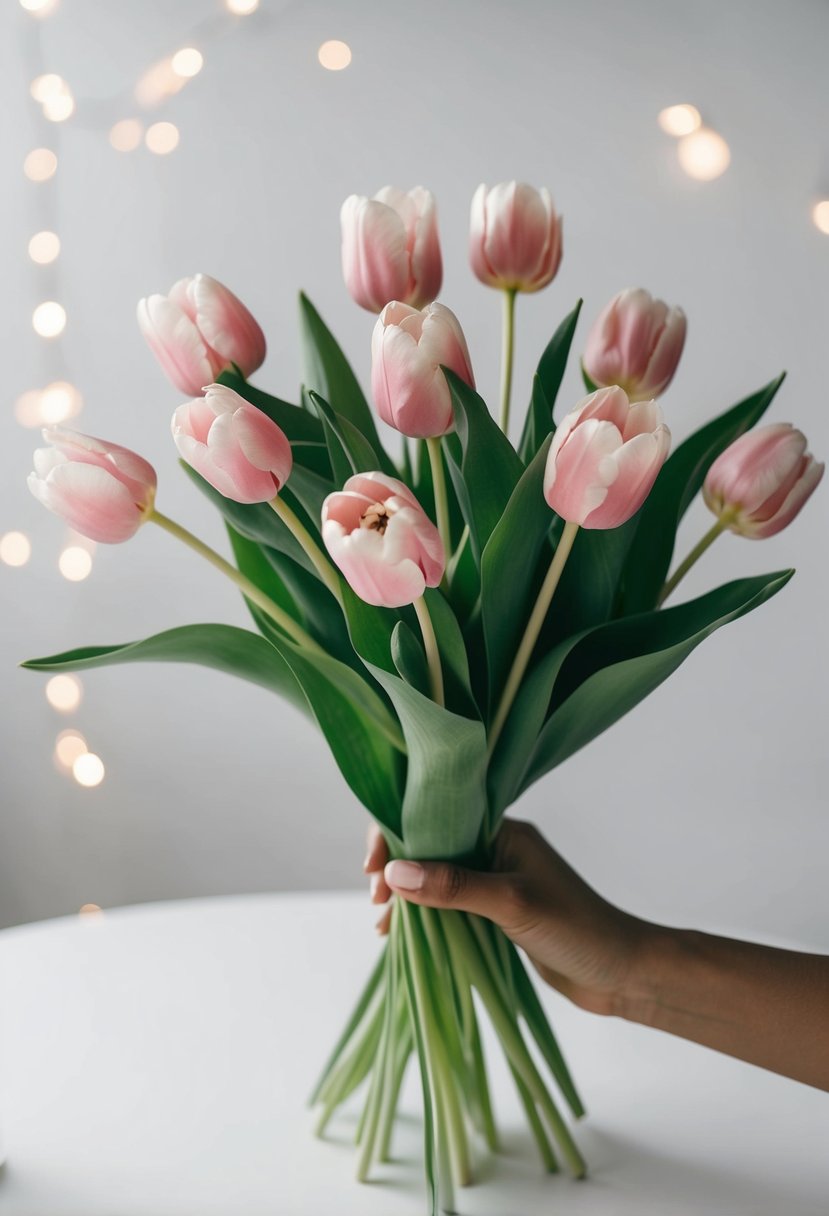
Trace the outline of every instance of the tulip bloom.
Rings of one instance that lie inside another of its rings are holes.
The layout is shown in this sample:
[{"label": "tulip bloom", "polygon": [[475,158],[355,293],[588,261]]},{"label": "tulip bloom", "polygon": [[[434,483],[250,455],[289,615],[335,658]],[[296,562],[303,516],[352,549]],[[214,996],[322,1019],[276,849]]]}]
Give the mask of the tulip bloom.
[{"label": "tulip bloom", "polygon": [[440,291],[443,270],[433,195],[421,187],[416,187],[407,193],[392,187],[384,187],[371,199],[356,195],[348,197],[341,208],[342,264],[346,287],[357,304],[371,312],[378,313],[392,300],[399,300],[418,309],[433,301]]},{"label": "tulip bloom", "polygon": [[547,461],[544,482],[544,495],[547,502],[564,520],[589,529],[608,529],[618,527],[634,515],[646,498],[669,451],[671,434],[663,421],[660,407],[653,401],[630,403],[624,391],[618,387],[602,388],[583,399],[563,420],[554,435]]},{"label": "tulip bloom", "polygon": [[673,378],[683,349],[687,326],[684,311],[652,297],[645,289],[625,289],[612,299],[595,321],[587,339],[583,360],[584,372],[596,386],[618,385],[624,389],[631,401],[650,400],[662,394]]},{"label": "tulip bloom", "polygon": [[478,188],[472,200],[470,227],[470,260],[474,273],[484,284],[510,291],[535,292],[545,287],[552,281],[559,267],[562,251],[562,223],[555,213],[549,191],[513,181],[488,188],[482,184]]},{"label": "tulip bloom", "polygon": [[263,332],[251,313],[229,289],[207,275],[200,274],[177,281],[167,296],[156,294],[139,301],[137,312],[139,326],[150,348],[175,387],[187,395],[196,396],[225,369],[235,364],[246,378],[258,369],[265,359],[266,345]]},{"label": "tulip bloom", "polygon": [[64,519],[73,529],[96,542],[119,543],[130,539],[152,512],[157,482],[155,470],[146,460],[126,448],[58,426],[43,429],[43,438],[52,446],[35,450],[34,456],[35,471],[28,476],[28,485],[35,497],[49,509]]},{"label": "tulip bloom", "polygon": [[438,531],[410,490],[401,482],[376,471],[349,477],[342,490],[330,494],[322,505],[322,537],[331,557],[357,595],[367,603],[385,607],[398,607],[418,601],[426,588],[439,585],[445,569],[445,553]]},{"label": "tulip bloom", "polygon": [[285,483],[292,469],[292,455],[289,441],[279,426],[260,410],[227,387],[211,383],[206,389],[204,397],[187,402],[178,407],[172,418],[173,437],[181,457],[222,495],[240,503],[270,502]]},{"label": "tulip bloom", "polygon": [[744,434],[731,444],[710,467],[703,486],[703,499],[728,530],[751,539],[766,538],[779,532],[795,518],[822,478],[824,469],[807,450],[807,440],[804,434],[789,424],[773,424]]},{"label": "tulip bloom", "polygon": [[453,429],[453,413],[450,389],[440,365],[447,366],[474,389],[474,380],[467,344],[461,327],[454,313],[440,303],[432,303],[420,311],[395,301],[386,305],[379,317],[372,336],[372,364],[371,379],[373,398],[380,417],[395,429],[412,438],[428,438],[440,436]]}]

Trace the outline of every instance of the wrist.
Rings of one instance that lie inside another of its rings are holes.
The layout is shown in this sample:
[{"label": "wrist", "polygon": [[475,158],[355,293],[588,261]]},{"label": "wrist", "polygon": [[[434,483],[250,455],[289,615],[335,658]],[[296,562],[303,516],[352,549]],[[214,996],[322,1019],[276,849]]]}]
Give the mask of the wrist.
[{"label": "wrist", "polygon": [[631,953],[630,965],[614,1004],[613,1015],[635,1023],[652,1026],[658,1021],[658,1011],[663,1000],[669,977],[682,963],[682,956],[687,952],[685,931],[642,921],[637,924],[636,944]]}]

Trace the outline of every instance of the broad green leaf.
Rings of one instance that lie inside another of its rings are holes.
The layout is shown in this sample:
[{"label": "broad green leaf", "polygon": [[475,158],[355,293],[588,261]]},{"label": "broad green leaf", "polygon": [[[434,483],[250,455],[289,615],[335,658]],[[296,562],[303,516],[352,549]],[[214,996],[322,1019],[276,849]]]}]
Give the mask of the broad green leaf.
[{"label": "broad green leaf", "polygon": [[784,379],[784,374],[707,424],[684,441],[665,463],[638,517],[638,523],[623,574],[623,609],[625,613],[640,612],[654,607],[669,571],[678,525],[688,507],[701,488],[706,474],[712,463],[734,440],[754,426],[768,408]]},{"label": "broad green leaf", "polygon": [[254,386],[232,369],[227,369],[218,376],[218,382],[232,389],[272,419],[283,431],[291,443],[295,463],[311,469],[328,479],[332,476],[327,455],[322,427],[318,419],[300,407],[283,401]]},{"label": "broad green leaf", "polygon": [[456,429],[462,456],[459,464],[452,446],[445,445],[451,477],[465,521],[469,526],[472,545],[476,558],[479,562],[483,550],[524,470],[523,464],[509,441],[492,417],[480,396],[448,368],[443,368],[451,390]]},{"label": "broad green leaf", "polygon": [[484,549],[481,562],[481,613],[489,677],[489,706],[490,714],[505,682],[513,658],[521,640],[537,590],[533,576],[550,530],[553,515],[543,495],[543,478],[551,436],[547,435],[542,445],[516,486]]},{"label": "broad green leaf", "polygon": [[358,597],[348,584],[344,583],[342,589],[344,610],[351,644],[361,661],[381,667],[391,674],[396,670],[391,653],[391,640],[394,629],[403,614],[410,620],[414,621],[414,614],[410,609],[396,610],[370,605]]},{"label": "broad green leaf", "polygon": [[329,431],[333,433],[346,460],[350,466],[349,476],[353,473],[363,473],[381,470],[382,461],[380,456],[371,443],[354,425],[349,419],[337,413],[324,398],[312,391],[309,396],[323,421],[330,450]]},{"label": "broad green leaf", "polygon": [[580,368],[583,382],[588,394],[595,392],[600,386],[595,383],[588,374],[584,366],[583,359],[580,363]]},{"label": "broad green leaf", "polygon": [[[302,623],[306,623],[302,612],[274,566],[269,562],[260,545],[244,537],[230,525],[225,523],[238,569],[294,619]],[[276,629],[274,622],[251,601],[243,597],[261,633],[268,639]]]},{"label": "broad green leaf", "polygon": [[440,590],[427,588],[425,592],[425,600],[435,633],[441,658],[446,697],[447,707],[462,716],[480,718],[481,714],[472,692],[468,658],[462,632],[452,608]]},{"label": "broad green leaf", "polygon": [[284,554],[272,548],[262,546],[261,551],[265,560],[270,564],[289,592],[301,611],[301,619],[312,636],[332,655],[362,673],[362,665],[353,650],[339,604],[319,579],[316,573],[298,564]]},{"label": "broad green leaf", "polygon": [[380,443],[373,415],[360,386],[345,356],[331,333],[308,298],[300,293],[300,315],[305,367],[304,380],[307,390],[317,392],[340,415],[348,419],[376,450],[381,459],[381,469],[392,475],[396,474],[395,466]]},{"label": "broad green leaf", "polygon": [[542,636],[542,644],[549,646],[582,629],[605,622],[618,614],[621,576],[639,519],[638,514],[619,527],[611,529],[580,529],[560,581]]},{"label": "broad green leaf", "polygon": [[521,791],[562,762],[618,720],[674,672],[695,647],[717,629],[759,606],[781,589],[795,572],[791,570],[734,581],[686,604],[658,612],[645,613],[615,621],[592,630],[568,651],[552,690],[552,711],[540,734],[521,783]]},{"label": "broad green leaf", "polygon": [[[329,458],[331,464],[333,481],[335,489],[340,489],[354,472],[353,465],[345,448],[336,430],[331,424],[329,418],[324,414],[320,414]],[[317,396],[312,394],[312,400]]]},{"label": "broad green leaf", "polygon": [[293,672],[280,653],[264,638],[250,631],[222,624],[199,624],[174,628],[140,641],[119,645],[77,648],[60,654],[27,661],[21,666],[38,671],[80,670],[136,662],[178,662],[200,664],[237,676],[286,697],[290,702],[307,713],[308,705]]},{"label": "broad green leaf", "polygon": [[425,696],[429,695],[430,683],[428,665],[422,644],[404,621],[398,621],[393,631],[390,646],[391,657],[398,675],[409,685]]},{"label": "broad green leaf", "polygon": [[564,374],[582,303],[580,299],[573,310],[561,323],[542,354],[533,383],[532,395],[519,445],[519,454],[524,464],[529,464],[545,439],[554,430],[553,413],[557,396]]},{"label": "broad green leaf", "polygon": [[439,706],[395,675],[374,666],[373,673],[392,700],[401,724],[408,754],[408,761],[402,807],[402,840],[407,856],[423,859],[467,857],[473,854],[486,816],[486,738],[483,724],[457,715]]}]

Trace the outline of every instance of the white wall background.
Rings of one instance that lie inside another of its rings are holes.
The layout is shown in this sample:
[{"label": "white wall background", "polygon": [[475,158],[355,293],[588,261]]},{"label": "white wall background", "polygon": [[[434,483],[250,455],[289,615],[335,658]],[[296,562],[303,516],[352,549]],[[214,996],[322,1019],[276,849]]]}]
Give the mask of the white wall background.
[{"label": "white wall background", "polygon": [[[587,300],[577,349],[591,317],[619,287],[641,284],[685,308],[691,321],[684,363],[664,402],[676,439],[786,367],[791,373],[771,416],[803,426],[817,454],[829,454],[826,372],[829,241],[810,224],[810,208],[826,176],[828,6],[820,0],[698,0],[692,5],[642,0],[421,1],[418,5],[262,1],[259,13],[239,22],[222,16],[220,0],[64,0],[51,18],[39,23],[6,0],[0,42],[3,285],[1,293],[3,424],[0,530],[22,529],[33,538],[33,560],[20,570],[2,566],[0,923],[7,924],[103,905],[209,893],[358,884],[365,819],[311,726],[274,697],[215,673],[187,667],[147,666],[88,673],[81,708],[67,720],[47,706],[43,677],[15,669],[18,659],[80,644],[125,641],[196,619],[247,623],[235,591],[164,535],[146,529],[126,547],[99,548],[90,579],[71,585],[56,572],[63,527],[30,498],[24,484],[36,435],[13,421],[17,394],[64,374],[85,394],[81,428],[137,448],[159,468],[161,508],[222,546],[221,524],[178,470],[167,427],[176,397],[142,344],[133,319],[136,298],[200,269],[227,281],[261,318],[271,349],[257,382],[291,399],[300,380],[294,298],[302,285],[332,325],[365,380],[371,320],[347,298],[338,268],[338,207],[345,194],[422,182],[438,196],[446,267],[443,297],[463,318],[483,393],[496,394],[499,300],[474,281],[464,253],[469,198],[478,182],[515,177],[550,186],[565,218],[565,261],[550,290],[519,302],[518,395],[524,398],[540,347],[580,294]],[[827,491],[824,487],[789,531],[761,544],[724,537],[686,583],[688,595],[737,575],[796,565],[797,578],[768,606],[709,640],[648,702],[529,793],[520,805],[599,889],[635,911],[680,923],[829,945],[826,731]],[[110,123],[135,111],[128,92],[147,64],[191,41],[214,20],[203,72],[159,114],[181,127],[181,145],[170,157],[113,152],[105,136]],[[693,100],[730,143],[734,162],[723,178],[706,185],[684,177],[655,116],[664,105]],[[55,769],[51,757],[56,732],[70,724],[82,730],[108,767],[102,786],[84,791]],[[76,117],[46,131],[27,90],[41,37],[43,69],[65,75],[80,100]],[[58,280],[27,262],[26,244],[53,196],[63,245]],[[58,289],[70,320],[59,350],[36,338],[29,323],[33,305]],[[26,151],[46,137],[58,145],[60,173],[48,187],[28,184],[19,170]],[[350,42],[354,63],[341,74],[322,71],[315,50],[328,37]],[[704,507],[691,512],[680,543],[684,551],[708,524]],[[560,409],[581,395],[574,368],[562,392]]]}]

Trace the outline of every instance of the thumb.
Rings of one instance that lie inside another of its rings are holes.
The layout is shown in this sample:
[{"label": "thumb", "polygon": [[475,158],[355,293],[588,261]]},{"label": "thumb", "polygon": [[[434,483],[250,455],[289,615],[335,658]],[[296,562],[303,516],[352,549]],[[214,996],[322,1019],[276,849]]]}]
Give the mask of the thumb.
[{"label": "thumb", "polygon": [[393,860],[386,865],[384,873],[385,881],[392,890],[410,902],[442,909],[454,909],[484,916],[498,924],[508,919],[510,903],[510,877],[500,874],[475,871],[447,862],[420,863],[407,860]]}]

